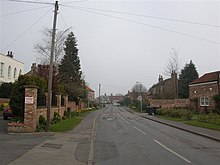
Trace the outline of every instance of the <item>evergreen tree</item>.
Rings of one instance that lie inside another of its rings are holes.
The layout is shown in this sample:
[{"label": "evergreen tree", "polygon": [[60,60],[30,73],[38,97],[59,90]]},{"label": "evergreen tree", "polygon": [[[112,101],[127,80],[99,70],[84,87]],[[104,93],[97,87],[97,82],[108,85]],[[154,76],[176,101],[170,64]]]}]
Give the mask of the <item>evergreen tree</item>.
[{"label": "evergreen tree", "polygon": [[15,81],[15,83],[13,83],[13,86],[10,98],[10,104],[9,102],[10,107],[12,110],[12,112],[14,115],[23,119],[24,115],[24,103],[25,87],[23,86],[28,85],[34,85],[38,87],[38,96],[40,95],[44,95],[45,89],[46,91],[46,85],[47,87],[46,81],[39,77],[35,76],[20,75],[18,79],[18,80]]},{"label": "evergreen tree", "polygon": [[0,86],[0,98],[10,98],[10,95],[12,90],[13,84],[11,83],[2,83]]},{"label": "evergreen tree", "polygon": [[74,32],[70,32],[64,44],[64,50],[65,54],[58,68],[60,80],[60,82],[64,87],[68,95],[70,100],[78,101],[79,98],[85,98],[85,84],[82,78],[82,73],[80,64],[80,60],[78,54],[77,41],[73,33]]},{"label": "evergreen tree", "polygon": [[190,63],[185,65],[184,69],[182,69],[180,74],[179,77],[179,94],[180,98],[188,98],[189,96],[189,84],[194,80],[198,78],[198,73],[195,66],[191,60]]}]

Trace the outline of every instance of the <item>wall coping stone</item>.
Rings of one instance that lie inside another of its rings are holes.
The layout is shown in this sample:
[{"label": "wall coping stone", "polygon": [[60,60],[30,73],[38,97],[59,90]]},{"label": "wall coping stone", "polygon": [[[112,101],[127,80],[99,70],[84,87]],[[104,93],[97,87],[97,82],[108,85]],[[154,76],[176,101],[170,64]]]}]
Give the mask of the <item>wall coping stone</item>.
[{"label": "wall coping stone", "polygon": [[33,85],[24,85],[25,88],[37,88],[38,89],[40,87]]}]

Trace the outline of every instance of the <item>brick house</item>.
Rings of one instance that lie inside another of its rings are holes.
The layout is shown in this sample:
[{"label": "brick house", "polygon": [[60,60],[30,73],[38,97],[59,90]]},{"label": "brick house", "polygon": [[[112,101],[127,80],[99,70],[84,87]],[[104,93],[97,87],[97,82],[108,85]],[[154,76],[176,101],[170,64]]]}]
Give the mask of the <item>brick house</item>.
[{"label": "brick house", "polygon": [[94,101],[95,95],[94,89],[93,91],[89,86],[86,86],[86,90],[88,94],[87,95],[87,99],[90,101]]},{"label": "brick house", "polygon": [[149,89],[148,94],[148,98],[157,99],[173,99],[177,98],[177,74],[174,72],[171,73],[171,78],[163,80],[163,77],[159,75],[158,82],[158,83],[154,85]]},{"label": "brick house", "polygon": [[213,99],[213,96],[219,94],[220,94],[220,71],[216,71],[216,72],[207,73],[202,76],[199,78],[193,81],[189,84],[189,97],[191,101],[191,105],[198,110],[202,112],[206,112],[209,111],[215,107],[215,103]]}]

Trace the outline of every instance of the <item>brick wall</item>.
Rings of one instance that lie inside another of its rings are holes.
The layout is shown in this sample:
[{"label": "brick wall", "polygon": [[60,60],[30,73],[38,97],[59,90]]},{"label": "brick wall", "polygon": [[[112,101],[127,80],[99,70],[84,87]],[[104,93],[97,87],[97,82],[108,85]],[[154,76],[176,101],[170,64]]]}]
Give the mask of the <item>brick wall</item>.
[{"label": "brick wall", "polygon": [[4,98],[0,98],[0,105],[5,103],[9,103],[10,99]]},{"label": "brick wall", "polygon": [[166,108],[181,107],[188,107],[190,103],[189,99],[150,99],[149,102],[150,102],[150,106],[157,107]]},{"label": "brick wall", "polygon": [[[198,105],[197,105],[199,110],[202,111],[214,109],[215,105],[215,103],[213,99],[213,96],[219,93],[219,88],[217,83],[215,84],[211,84],[199,85],[195,85],[189,86],[189,97],[191,101],[192,99],[192,101],[196,99],[198,99]],[[209,98],[209,105],[208,107],[200,106],[200,97],[205,97]]]},{"label": "brick wall", "polygon": [[[58,114],[62,117],[63,117],[65,109],[65,107],[59,107],[61,108],[57,107],[52,107],[51,110],[50,118],[52,121],[54,114],[54,112],[60,113]],[[40,108],[36,110],[37,126],[39,123],[39,117],[41,114],[44,118],[45,117],[46,120],[47,116],[47,108],[46,107],[44,108]]]}]

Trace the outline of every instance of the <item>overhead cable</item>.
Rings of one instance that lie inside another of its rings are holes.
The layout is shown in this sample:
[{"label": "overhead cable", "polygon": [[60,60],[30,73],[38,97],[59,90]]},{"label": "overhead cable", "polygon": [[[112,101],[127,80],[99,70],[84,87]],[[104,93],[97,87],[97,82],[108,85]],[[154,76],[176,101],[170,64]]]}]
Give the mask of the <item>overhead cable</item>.
[{"label": "overhead cable", "polygon": [[3,51],[7,49],[19,39],[26,33],[36,24],[44,17],[53,9],[51,8],[45,13],[36,21],[29,27],[21,34],[13,41],[9,44],[3,49],[1,50]]},{"label": "overhead cable", "polygon": [[50,4],[54,5],[54,3],[46,2],[39,1],[35,1],[21,0],[9,0],[7,1],[17,2],[28,3],[41,4]]},{"label": "overhead cable", "polygon": [[37,10],[49,7],[51,6],[45,6],[43,7],[36,8],[25,10],[19,11],[11,13],[7,13],[7,14],[0,15],[0,18],[3,17],[12,15],[26,12]]},{"label": "overhead cable", "polygon": [[87,12],[96,14],[108,17],[110,17],[121,20],[128,22],[129,22],[141,25],[147,26],[153,28],[160,29],[158,30],[166,31],[174,33],[185,36],[192,38],[200,39],[201,40],[216,44],[220,44],[220,42],[215,41],[200,37],[190,34],[189,34],[182,32],[177,31],[168,29],[166,28],[164,28],[157,26],[149,24],[147,24],[145,23],[132,20],[119,17],[107,14],[100,13],[92,11],[85,9],[81,9],[73,7],[70,7],[77,10],[78,10]]},{"label": "overhead cable", "polygon": [[61,6],[72,7],[83,9],[93,10],[98,11],[110,12],[113,13],[122,14],[135,16],[144,17],[155,19],[158,19],[167,21],[171,21],[185,23],[200,25],[205,26],[216,27],[220,27],[220,25],[210,24],[198,22],[184,20],[176,19],[161,17],[154,16],[150,15],[146,15],[133,13],[124,12],[112,10],[101,9],[93,8],[83,7],[79,6],[75,6],[63,5],[61,3]]}]

